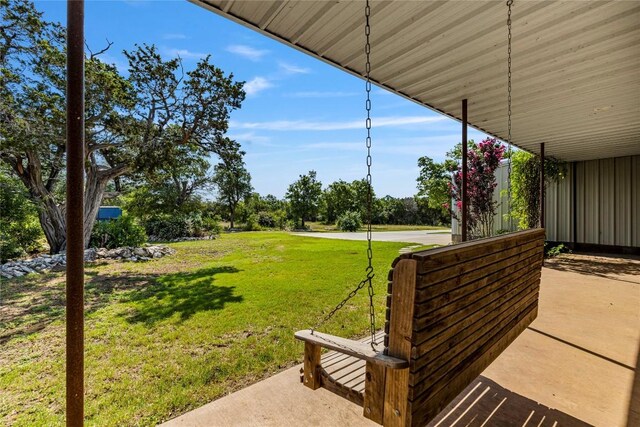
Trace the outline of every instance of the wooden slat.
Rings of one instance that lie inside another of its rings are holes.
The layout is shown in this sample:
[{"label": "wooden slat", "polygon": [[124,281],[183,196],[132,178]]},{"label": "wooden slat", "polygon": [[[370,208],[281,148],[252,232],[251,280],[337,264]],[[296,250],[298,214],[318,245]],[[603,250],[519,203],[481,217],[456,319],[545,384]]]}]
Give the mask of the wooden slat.
[{"label": "wooden slat", "polygon": [[[391,308],[391,317],[389,323],[389,338],[388,355],[409,360],[411,353],[411,342],[413,326],[413,311],[415,298],[417,263],[413,260],[407,259],[399,262],[394,268]],[[385,426],[404,426],[410,422],[411,415],[408,407],[409,369],[402,370],[387,370],[384,397],[383,422]]]},{"label": "wooden slat", "polygon": [[314,331],[312,335],[311,330],[303,330],[295,333],[295,337],[300,340],[316,345],[350,355],[357,358],[375,363],[380,364],[392,369],[403,369],[408,367],[408,359],[405,360],[385,355],[372,349],[370,345],[364,343]]},{"label": "wooden slat", "polygon": [[[453,314],[458,314],[463,310],[474,306],[476,302],[490,295],[499,295],[506,292],[519,283],[526,281],[533,276],[538,276],[541,274],[535,269],[527,268],[523,268],[505,276],[499,278],[493,282],[473,290],[460,298],[455,299],[449,302],[435,302],[431,301],[421,304],[416,307],[416,312],[427,312],[419,317],[416,313],[415,324],[419,327],[425,327]],[[478,285],[484,284],[480,281]]]},{"label": "wooden slat", "polygon": [[[473,304],[462,307],[457,311],[446,317],[430,322],[428,318],[414,320],[414,329],[416,329],[414,336],[414,344],[418,345],[443,330],[469,316],[479,310],[488,306],[494,309],[499,305],[521,291],[525,284],[523,283],[518,283],[514,286],[509,286],[504,292],[498,291],[489,294],[479,299],[471,301]],[[538,284],[540,272],[534,271],[526,278],[533,280]]]},{"label": "wooden slat", "polygon": [[[455,245],[431,249],[411,254],[411,258],[418,261],[418,274],[424,274],[428,272],[450,267],[464,260],[468,260],[478,258],[482,258],[490,254],[519,246],[527,242],[541,239],[544,240],[544,229],[532,229],[485,239],[476,240]],[[482,251],[477,250],[482,247]]]},{"label": "wooden slat", "polygon": [[433,298],[417,301],[416,304],[415,317],[421,317],[432,311],[478,291],[488,286],[492,286],[496,283],[502,282],[506,277],[518,277],[531,271],[531,268],[541,263],[537,256],[533,256],[522,260],[498,271],[496,271],[478,279],[466,283],[459,287],[454,288]]},{"label": "wooden slat", "polygon": [[[436,272],[432,274],[423,275],[418,277],[418,288],[416,300],[421,302],[440,295],[470,282],[481,278],[490,273],[512,266],[532,257],[537,257],[542,259],[543,253],[543,242],[531,242],[521,247],[491,255],[490,258],[500,254],[500,257],[492,258],[492,262],[482,262],[478,260],[473,260],[459,264],[455,268],[455,276],[444,278],[453,274],[453,272],[445,274],[441,272]],[[435,276],[440,273],[439,277]]]},{"label": "wooden slat", "polygon": [[[454,265],[447,269],[443,269],[420,276],[418,280],[418,289],[431,288],[431,291],[434,296],[438,294],[437,288],[432,286],[446,280],[453,281],[454,287],[457,280],[472,280],[481,277],[484,272],[488,269],[496,269],[500,266],[507,266],[536,254],[542,258],[543,250],[543,241],[535,241],[525,243],[521,246],[487,255],[480,259],[471,259]],[[447,287],[442,290],[446,291]]]},{"label": "wooden slat", "polygon": [[510,324],[524,311],[527,311],[538,305],[536,300],[524,306],[522,310],[512,315],[504,317],[493,329],[488,329],[482,334],[472,335],[470,339],[466,340],[434,360],[427,369],[420,371],[412,371],[414,381],[409,394],[409,398],[412,399],[431,387],[440,378],[452,370],[457,370],[462,362],[479,348],[494,340],[500,339],[500,335],[493,335],[498,331]]},{"label": "wooden slat", "polygon": [[538,297],[538,290],[534,289],[526,294],[527,290],[523,291],[505,303],[497,310],[490,312],[471,325],[462,329],[458,332],[453,334],[444,342],[437,346],[431,345],[412,348],[412,359],[414,359],[411,364],[412,378],[415,376],[413,383],[421,379],[422,368],[429,365],[437,358],[447,352],[454,352],[459,345],[467,346],[476,336],[481,336],[491,330],[506,317],[514,316],[516,312],[528,306],[536,301]]},{"label": "wooden slat", "polygon": [[333,393],[342,397],[360,406],[363,406],[363,393],[357,391],[350,388],[346,387],[341,384],[334,381],[329,377],[326,374],[322,369],[321,374],[322,387]]},{"label": "wooden slat", "polygon": [[448,328],[438,328],[425,334],[426,338],[415,346],[413,351],[417,354],[425,354],[428,350],[444,343],[447,343],[460,332],[494,312],[499,307],[503,304],[508,304],[525,296],[531,294],[536,294],[539,287],[537,281],[533,281],[525,286],[516,293],[501,299],[499,304],[494,305],[490,304],[480,308],[473,314]]},{"label": "wooden slat", "polygon": [[537,314],[537,306],[524,315],[503,337],[502,339],[496,342],[479,357],[474,360],[456,377],[452,379],[443,387],[438,391],[432,394],[424,395],[422,398],[411,403],[412,410],[414,408],[413,417],[414,425],[425,425],[447,406],[449,402],[479,375],[491,362],[500,355],[535,318]]},{"label": "wooden slat", "polygon": [[[417,405],[422,405],[433,395],[437,393],[443,388],[448,388],[452,386],[451,383],[460,377],[465,377],[467,381],[459,380],[468,384],[480,373],[471,376],[468,372],[471,366],[484,366],[480,372],[494,360],[485,354],[496,345],[506,341],[502,339],[509,336],[517,325],[524,319],[534,320],[537,313],[537,304],[533,304],[524,310],[516,317],[511,320],[507,325],[491,334],[489,339],[484,341],[482,345],[476,347],[454,366],[454,369],[450,369],[442,376],[440,371],[433,374],[439,377],[428,388],[418,395],[412,394],[411,401]],[[512,336],[514,340],[520,332]]]}]

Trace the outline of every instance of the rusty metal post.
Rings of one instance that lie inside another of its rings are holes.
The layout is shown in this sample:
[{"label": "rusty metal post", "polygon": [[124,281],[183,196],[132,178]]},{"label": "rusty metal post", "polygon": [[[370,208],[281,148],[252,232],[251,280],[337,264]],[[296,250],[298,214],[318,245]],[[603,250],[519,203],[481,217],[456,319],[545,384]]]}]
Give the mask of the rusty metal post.
[{"label": "rusty metal post", "polygon": [[540,145],[540,227],[543,228],[545,227],[545,144],[543,141]]},{"label": "rusty metal post", "polygon": [[461,197],[462,201],[461,226],[462,227],[461,234],[461,241],[467,241],[468,225],[468,181],[467,177],[468,171],[467,160],[468,152],[467,129],[467,99],[463,99],[462,102],[462,168]]},{"label": "rusty metal post", "polygon": [[84,0],[67,0],[67,88],[66,99],[67,103],[66,144],[67,163],[66,186],[66,254],[67,258],[66,269],[66,426],[83,426],[84,410]]}]

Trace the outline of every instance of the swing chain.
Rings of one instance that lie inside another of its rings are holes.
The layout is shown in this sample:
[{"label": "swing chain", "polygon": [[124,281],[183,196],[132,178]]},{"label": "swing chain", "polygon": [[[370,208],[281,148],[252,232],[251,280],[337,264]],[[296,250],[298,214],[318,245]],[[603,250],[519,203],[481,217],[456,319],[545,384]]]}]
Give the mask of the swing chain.
[{"label": "swing chain", "polygon": [[371,148],[372,144],[371,131],[371,89],[372,87],[370,77],[371,66],[370,59],[371,46],[370,41],[370,21],[371,9],[369,4],[369,0],[366,0],[365,9],[365,36],[366,40],[364,49],[366,58],[365,71],[365,79],[366,99],[365,103],[366,115],[366,140],[367,154],[366,159],[367,171],[366,180],[368,188],[367,195],[367,253],[368,265],[366,269],[367,277],[359,283],[356,288],[320,321],[311,329],[311,333],[329,320],[351,299],[366,285],[368,285],[371,346],[374,351],[377,351],[375,347],[375,335],[376,331],[374,302],[373,299],[374,295],[373,280],[374,276],[372,242],[372,180],[371,169],[372,163]]},{"label": "swing chain", "polygon": [[511,183],[512,153],[512,71],[512,57],[511,59],[512,51],[512,19],[511,19],[513,0],[507,0],[506,4],[508,8],[507,26],[508,32],[508,49],[507,47],[508,58],[507,62],[508,68],[508,80],[507,84],[508,100],[507,106],[508,108],[507,114],[508,120],[508,133],[507,137],[508,147],[508,176],[507,180],[508,206],[507,213],[508,211],[509,219],[510,231],[513,231],[513,221],[511,212],[512,192]]},{"label": "swing chain", "polygon": [[367,251],[368,265],[366,269],[368,286],[369,301],[370,331],[372,340],[371,344],[374,349],[376,328],[375,323],[375,314],[373,298],[374,296],[374,290],[372,281],[374,274],[374,269],[372,263],[373,254],[372,247],[372,201],[373,197],[371,168],[372,164],[371,148],[372,144],[371,133],[371,83],[370,76],[371,66],[370,55],[371,51],[370,36],[371,29],[370,22],[371,8],[368,0],[366,0],[365,9],[365,54],[366,58],[365,69],[366,84],[365,82],[366,96],[365,107],[367,116],[365,124],[366,126],[366,139],[367,155],[366,159],[367,171],[366,179],[367,185]]}]

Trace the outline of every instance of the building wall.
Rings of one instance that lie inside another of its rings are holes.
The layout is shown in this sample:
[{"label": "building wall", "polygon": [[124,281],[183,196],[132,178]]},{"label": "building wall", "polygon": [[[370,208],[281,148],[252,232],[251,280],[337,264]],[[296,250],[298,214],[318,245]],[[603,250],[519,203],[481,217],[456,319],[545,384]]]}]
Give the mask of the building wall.
[{"label": "building wall", "polygon": [[[613,246],[640,247],[640,156],[621,157],[586,161],[569,164],[568,173],[565,179],[548,185],[546,190],[545,213],[547,241],[574,242],[573,212],[574,170],[575,170],[576,223],[577,243],[595,244]],[[497,200],[507,187],[507,168],[505,163],[496,173],[499,183],[493,197]],[[503,193],[501,208],[495,219],[494,231],[501,229],[508,229],[508,221],[503,219],[507,204],[506,199]],[[459,228],[456,221],[452,221],[453,234],[459,234]]]}]

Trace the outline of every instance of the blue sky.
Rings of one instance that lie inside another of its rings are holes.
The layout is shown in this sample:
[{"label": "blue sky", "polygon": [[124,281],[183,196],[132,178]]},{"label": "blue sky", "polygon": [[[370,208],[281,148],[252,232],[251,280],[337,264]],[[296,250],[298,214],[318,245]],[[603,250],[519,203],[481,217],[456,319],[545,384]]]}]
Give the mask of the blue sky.
[{"label": "blue sky", "polygon": [[[122,49],[132,49],[135,43],[155,44],[166,57],[180,56],[189,70],[200,57],[210,54],[214,64],[227,72],[232,72],[237,80],[246,81],[247,97],[241,109],[232,114],[228,135],[241,143],[247,153],[245,158],[256,192],[282,197],[290,183],[309,170],[316,170],[324,186],[339,179],[351,181],[365,176],[364,81],[186,1],[87,1],[85,31],[88,46],[94,51],[102,49],[108,40],[114,44],[102,59],[113,63],[124,71],[126,62],[122,53]],[[417,159],[424,154],[441,162],[448,150],[460,141],[460,123],[378,88],[374,88],[372,95],[373,139],[373,185],[377,196],[391,195],[397,197],[412,196],[416,193]],[[66,23],[66,1],[36,1],[36,7],[45,13],[45,19]],[[479,141],[485,136],[481,133],[469,128],[469,138]]]}]

